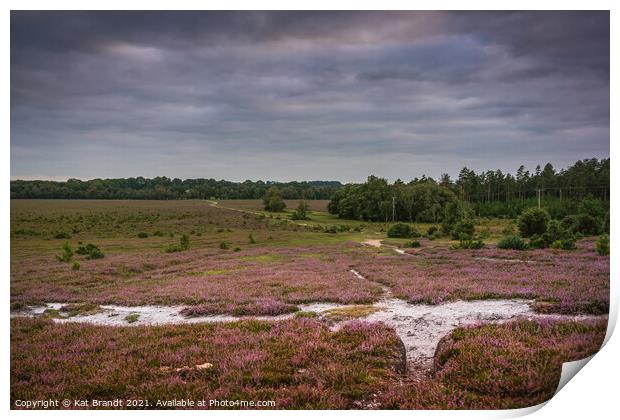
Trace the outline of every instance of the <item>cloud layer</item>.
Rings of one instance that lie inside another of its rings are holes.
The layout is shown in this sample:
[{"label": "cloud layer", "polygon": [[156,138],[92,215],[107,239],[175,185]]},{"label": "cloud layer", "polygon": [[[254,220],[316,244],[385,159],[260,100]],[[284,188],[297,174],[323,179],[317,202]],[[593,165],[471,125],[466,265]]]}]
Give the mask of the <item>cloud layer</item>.
[{"label": "cloud layer", "polygon": [[499,168],[513,173],[521,163],[531,166],[549,161],[560,167],[586,157],[609,156],[609,13],[601,12],[141,12],[11,12],[11,177],[52,179],[141,176],[199,177],[238,180],[250,179],[362,181],[369,173],[404,179],[447,172],[455,176],[463,165],[478,170]]}]

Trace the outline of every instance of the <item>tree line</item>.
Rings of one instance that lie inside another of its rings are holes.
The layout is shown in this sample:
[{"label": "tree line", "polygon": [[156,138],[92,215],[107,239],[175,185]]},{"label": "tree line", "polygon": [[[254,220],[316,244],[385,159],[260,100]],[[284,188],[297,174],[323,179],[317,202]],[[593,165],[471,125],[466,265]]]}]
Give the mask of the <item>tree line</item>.
[{"label": "tree line", "polygon": [[135,177],[137,178],[97,179],[85,181],[77,179],[70,179],[65,182],[40,180],[32,181],[16,180],[11,182],[11,198],[34,199],[140,199],[163,200],[186,199],[262,199],[269,188],[276,186],[284,199],[304,199],[308,200],[325,199],[330,199],[336,191],[343,186],[339,181],[317,181],[289,182],[283,183],[267,181],[253,181],[235,182],[211,179],[190,179],[182,180],[178,178],[159,177],[151,178]]},{"label": "tree line", "polygon": [[378,221],[398,221],[441,222],[448,204],[457,200],[466,202],[476,216],[514,218],[519,216],[525,208],[544,206],[553,218],[558,219],[578,212],[578,207],[585,197],[600,201],[607,209],[609,205],[610,159],[592,159],[578,160],[573,166],[557,171],[549,162],[542,168],[538,165],[532,174],[522,165],[514,175],[499,170],[477,173],[465,167],[460,171],[458,179],[453,181],[448,174],[443,174],[439,180],[424,176],[406,183],[398,178],[392,185],[382,178],[370,176],[364,184],[347,184],[335,193],[328,207],[329,212],[347,219]]}]

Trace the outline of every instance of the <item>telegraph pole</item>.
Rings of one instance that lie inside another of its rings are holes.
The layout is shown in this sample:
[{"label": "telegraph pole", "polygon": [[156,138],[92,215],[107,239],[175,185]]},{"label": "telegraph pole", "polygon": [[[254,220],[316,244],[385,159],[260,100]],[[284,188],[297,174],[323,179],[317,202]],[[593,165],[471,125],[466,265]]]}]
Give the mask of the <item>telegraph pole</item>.
[{"label": "telegraph pole", "polygon": [[395,196],[393,196],[392,199],[392,214],[393,224],[395,221]]},{"label": "telegraph pole", "polygon": [[541,206],[541,191],[543,190],[539,189],[536,189],[538,200],[538,207],[540,210]]}]

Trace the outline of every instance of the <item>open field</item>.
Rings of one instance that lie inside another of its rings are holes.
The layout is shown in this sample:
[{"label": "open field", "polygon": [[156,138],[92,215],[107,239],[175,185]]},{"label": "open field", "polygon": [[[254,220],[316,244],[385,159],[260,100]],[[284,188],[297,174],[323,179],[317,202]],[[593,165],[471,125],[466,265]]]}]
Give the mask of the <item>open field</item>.
[{"label": "open field", "polygon": [[[421,239],[421,247],[401,249],[403,240],[385,238],[387,224],[342,220],[324,212],[325,202],[310,202],[310,220],[291,221],[288,213],[263,212],[260,200],[99,201],[95,200],[11,200],[11,262],[12,400],[68,395],[72,398],[212,398],[276,400],[276,408],[483,408],[520,407],[544,401],[554,393],[562,362],[584,357],[597,351],[604,335],[609,302],[609,257],[596,254],[592,237],[580,240],[575,251],[544,250],[510,251],[497,249],[494,244],[511,220],[478,220],[476,230],[485,234],[485,248],[478,250],[453,250],[449,238]],[[90,243],[98,246],[105,256],[98,259],[74,253],[65,263],[57,259],[67,242],[73,250]],[[173,309],[163,325],[145,320],[152,305]],[[104,304],[129,307],[125,313],[104,308]],[[436,309],[435,318],[426,318],[425,303]],[[190,239],[187,248],[178,248],[184,234]],[[431,224],[414,224],[423,233]],[[195,367],[206,363],[213,365],[206,370]],[[264,321],[245,318],[260,315]]]}]

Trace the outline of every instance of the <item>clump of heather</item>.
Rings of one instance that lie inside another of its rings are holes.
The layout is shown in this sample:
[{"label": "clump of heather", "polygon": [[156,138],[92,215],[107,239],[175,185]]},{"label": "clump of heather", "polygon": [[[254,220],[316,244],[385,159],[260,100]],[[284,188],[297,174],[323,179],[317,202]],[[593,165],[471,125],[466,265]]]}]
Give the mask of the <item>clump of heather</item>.
[{"label": "clump of heather", "polygon": [[570,322],[543,321],[539,322],[523,320],[504,324],[492,324],[459,328],[443,339],[436,352],[434,369],[431,376],[421,381],[407,381],[379,396],[382,408],[431,409],[502,409],[521,408],[539,404],[551,398],[559,383],[562,363],[581,359],[596,353],[601,347],[606,331],[606,321]]},{"label": "clump of heather", "polygon": [[[150,327],[105,327],[80,324],[59,324],[39,319],[20,318],[11,320],[11,401],[32,399],[96,399],[133,398],[148,399],[154,403],[157,399],[214,399],[275,400],[277,408],[320,408],[343,409],[368,406],[377,392],[385,392],[397,375],[396,370],[401,360],[399,340],[393,331],[381,324],[357,323],[332,333],[326,326],[311,318],[302,318],[274,323],[253,320],[222,324],[202,324]],[[195,368],[208,364],[208,369]]]},{"label": "clump of heather", "polygon": [[105,260],[90,260],[82,262],[80,270],[68,270],[61,264],[50,264],[50,258],[38,257],[31,259],[29,265],[17,264],[12,265],[11,302],[37,303],[50,302],[90,302],[100,304],[137,305],[204,305],[218,313],[225,310],[232,314],[236,309],[258,314],[271,311],[265,302],[278,302],[281,306],[319,301],[343,303],[371,303],[378,300],[382,292],[380,286],[369,280],[357,278],[349,270],[357,261],[369,258],[361,245],[344,245],[334,246],[279,247],[255,246],[235,253],[217,249],[192,249],[178,253],[146,252],[108,256]]},{"label": "clump of heather", "polygon": [[602,256],[595,252],[592,240],[583,240],[578,242],[576,250],[569,253],[560,250],[546,249],[523,251],[498,249],[466,250],[451,250],[443,246],[407,250],[408,256],[377,256],[363,260],[355,267],[366,278],[391,286],[395,296],[415,303],[437,304],[445,301],[461,299],[523,298],[537,300],[536,309],[541,312],[573,314],[577,313],[606,314],[609,309],[609,279],[610,273],[609,256]]}]

